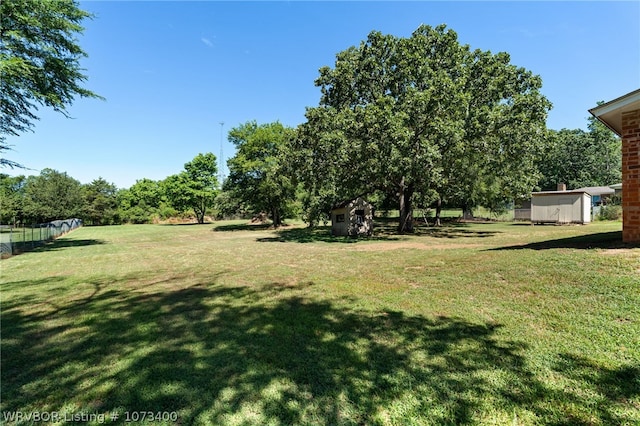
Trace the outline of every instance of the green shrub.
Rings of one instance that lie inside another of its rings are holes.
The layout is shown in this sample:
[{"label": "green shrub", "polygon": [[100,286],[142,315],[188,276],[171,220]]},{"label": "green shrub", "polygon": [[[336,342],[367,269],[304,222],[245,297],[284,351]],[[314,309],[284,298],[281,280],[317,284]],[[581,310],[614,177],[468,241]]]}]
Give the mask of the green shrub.
[{"label": "green shrub", "polygon": [[598,215],[598,220],[622,220],[622,207],[619,205],[608,205],[606,206],[602,206]]},{"label": "green shrub", "polygon": [[157,215],[160,220],[166,220],[170,218],[178,216],[180,212],[167,203],[161,203],[160,207],[159,207]]}]

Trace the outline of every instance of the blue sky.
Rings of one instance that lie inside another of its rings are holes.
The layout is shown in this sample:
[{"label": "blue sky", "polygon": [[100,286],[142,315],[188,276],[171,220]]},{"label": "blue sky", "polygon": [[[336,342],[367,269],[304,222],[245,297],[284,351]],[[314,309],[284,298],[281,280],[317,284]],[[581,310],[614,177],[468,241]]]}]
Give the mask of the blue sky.
[{"label": "blue sky", "polygon": [[221,141],[225,160],[234,154],[234,147],[225,141],[228,130],[252,119],[262,123],[278,121],[293,128],[304,121],[305,108],[318,105],[320,93],[314,83],[320,67],[333,64],[337,53],[364,40],[372,29],[406,38],[421,24],[434,26],[443,23],[458,33],[459,41],[476,49],[509,52],[513,64],[529,69],[543,78],[543,92],[554,105],[547,122],[549,129],[586,128],[589,108],[640,88],[640,2],[329,2],[221,2],[83,1],[80,7],[95,14],[78,41],[89,55],[82,63],[89,77],[86,86],[107,100],[78,99],[69,110],[72,119],[42,108],[33,132],[6,140],[15,149],[6,156],[34,170],[0,170],[10,174],[38,174],[44,167],[63,171],[85,184],[99,177],[126,189],[142,177],[158,180],[181,171],[184,165],[199,153],[212,152],[219,157]]}]

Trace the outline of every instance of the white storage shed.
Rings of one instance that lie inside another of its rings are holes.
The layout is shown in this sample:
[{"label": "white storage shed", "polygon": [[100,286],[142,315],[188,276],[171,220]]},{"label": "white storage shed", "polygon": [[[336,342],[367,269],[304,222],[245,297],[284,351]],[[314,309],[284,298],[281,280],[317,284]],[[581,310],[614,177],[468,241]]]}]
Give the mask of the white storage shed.
[{"label": "white storage shed", "polygon": [[332,221],[332,235],[337,236],[356,236],[371,235],[373,228],[373,209],[372,205],[363,199],[359,197],[354,199],[345,201],[337,205],[333,208],[331,213]]},{"label": "white storage shed", "polygon": [[574,190],[572,191],[549,191],[532,193],[531,208],[531,222],[536,223],[589,223],[591,220],[591,195],[587,192],[583,190]]}]

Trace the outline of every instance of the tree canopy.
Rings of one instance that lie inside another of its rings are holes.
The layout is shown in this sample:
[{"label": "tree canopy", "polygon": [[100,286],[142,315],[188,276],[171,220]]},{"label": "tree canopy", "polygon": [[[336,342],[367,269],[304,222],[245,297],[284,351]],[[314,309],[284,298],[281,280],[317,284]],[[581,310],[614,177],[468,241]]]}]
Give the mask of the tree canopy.
[{"label": "tree canopy", "polygon": [[26,220],[34,222],[47,222],[55,220],[79,217],[83,215],[84,205],[84,200],[81,183],[64,172],[51,169],[43,169],[39,176],[29,176],[26,181],[24,189],[24,216]]},{"label": "tree canopy", "polygon": [[[81,85],[88,79],[80,65],[80,60],[87,55],[78,44],[76,37],[83,32],[82,21],[92,16],[78,7],[78,3],[73,0],[39,1],[28,0],[2,0],[0,5],[0,156],[10,148],[6,141],[7,136],[17,136],[25,131],[32,129],[34,121],[38,119],[36,112],[40,106],[50,107],[66,115],[66,109],[77,96],[101,98]],[[14,167],[20,165],[2,156],[0,160],[0,165]]]},{"label": "tree canopy", "polygon": [[558,183],[566,183],[569,189],[592,186],[604,186],[619,183],[621,179],[621,141],[614,133],[595,118],[590,117],[587,131],[580,129],[564,129],[557,131],[553,130],[549,131],[549,141],[545,151],[536,161],[542,175],[538,185],[543,190],[555,190]]},{"label": "tree canopy", "polygon": [[115,185],[100,177],[94,180],[90,183],[83,186],[85,201],[85,208],[84,217],[94,225],[105,225],[117,222],[117,189]]},{"label": "tree canopy", "polygon": [[299,137],[294,144],[295,160],[305,186],[319,197],[323,194],[341,194],[345,198],[379,190],[397,198],[400,212],[399,232],[412,231],[412,202],[418,196],[454,197],[458,194],[497,192],[500,197],[523,195],[537,182],[534,159],[545,132],[545,120],[550,104],[540,92],[541,79],[525,69],[511,64],[509,54],[474,51],[458,42],[456,33],[443,25],[433,28],[423,24],[408,38],[399,38],[373,31],[360,45],[338,53],[334,68],[322,67],[316,83],[322,93],[319,106],[306,111],[307,122],[300,126]]},{"label": "tree canopy", "polygon": [[197,155],[194,159],[184,165],[184,171],[176,175],[169,176],[164,182],[166,193],[170,202],[177,210],[182,211],[189,209],[193,210],[198,223],[204,223],[204,219],[207,209],[212,207],[218,190],[217,171],[217,161],[215,155],[211,153],[201,154]]},{"label": "tree canopy", "polygon": [[294,138],[295,130],[287,127],[278,122],[258,125],[255,121],[250,121],[232,129],[229,133],[229,140],[234,143],[237,149],[235,156],[228,160],[229,176],[225,184],[224,189],[231,192],[235,198],[245,205],[254,213],[265,211],[269,214],[274,226],[280,226],[290,204],[295,197],[295,188],[289,175],[284,172],[287,151],[290,141]]},{"label": "tree canopy", "polygon": [[7,224],[19,221],[23,218],[24,210],[24,188],[26,181],[25,176],[20,176],[12,177],[5,174],[0,174],[0,224]]}]

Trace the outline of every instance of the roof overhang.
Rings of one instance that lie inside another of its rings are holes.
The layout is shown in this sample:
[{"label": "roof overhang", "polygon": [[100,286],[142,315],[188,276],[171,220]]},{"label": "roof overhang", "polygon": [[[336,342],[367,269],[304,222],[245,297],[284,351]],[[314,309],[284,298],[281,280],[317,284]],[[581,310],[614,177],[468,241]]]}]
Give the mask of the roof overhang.
[{"label": "roof overhang", "polygon": [[589,110],[590,113],[618,135],[622,136],[622,113],[640,109],[640,88],[623,96],[598,106]]},{"label": "roof overhang", "polygon": [[562,195],[570,195],[583,194],[588,196],[591,197],[590,193],[584,190],[568,190],[566,191],[548,191],[532,192],[531,195],[534,196],[541,196]]},{"label": "roof overhang", "polygon": [[612,188],[607,186],[601,186],[599,187],[588,187],[578,188],[577,191],[583,191],[588,193],[593,196],[608,195],[614,194],[616,190]]}]

